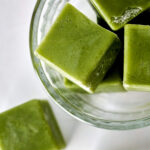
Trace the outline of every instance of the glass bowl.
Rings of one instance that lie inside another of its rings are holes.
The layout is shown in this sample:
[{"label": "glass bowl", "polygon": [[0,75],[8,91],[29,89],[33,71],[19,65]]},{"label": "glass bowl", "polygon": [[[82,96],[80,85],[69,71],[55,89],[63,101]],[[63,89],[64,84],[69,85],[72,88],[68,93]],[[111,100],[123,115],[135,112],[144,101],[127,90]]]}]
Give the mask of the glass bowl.
[{"label": "glass bowl", "polygon": [[57,72],[35,57],[34,52],[37,47],[53,23],[63,7],[67,2],[71,3],[80,10],[91,19],[95,22],[97,22],[97,14],[91,5],[88,0],[43,0],[38,0],[35,7],[31,23],[30,32],[30,51],[33,65],[39,77],[46,89],[49,94],[53,97],[54,101],[58,104],[65,110],[72,115],[78,119],[92,125],[100,128],[121,130],[125,130],[138,128],[150,125],[150,93],[146,92],[130,92],[110,93],[86,94],[82,93],[74,92],[64,87],[64,80],[62,76]]}]

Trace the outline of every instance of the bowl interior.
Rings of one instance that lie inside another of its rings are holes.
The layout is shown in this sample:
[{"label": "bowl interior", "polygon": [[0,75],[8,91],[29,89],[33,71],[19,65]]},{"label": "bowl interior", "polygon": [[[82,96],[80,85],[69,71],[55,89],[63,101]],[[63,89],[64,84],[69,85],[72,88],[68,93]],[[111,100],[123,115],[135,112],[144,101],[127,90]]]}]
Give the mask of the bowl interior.
[{"label": "bowl interior", "polygon": [[142,127],[150,124],[149,117],[150,119],[150,92],[130,92],[110,93],[86,94],[74,92],[68,89],[64,85],[64,78],[57,72],[51,68],[46,64],[38,59],[34,55],[34,51],[50,28],[53,23],[60,12],[64,5],[68,2],[72,4],[97,24],[97,19],[98,15],[88,0],[42,0],[37,2],[31,23],[30,42],[31,53],[33,64],[37,72],[39,77],[43,83],[48,92],[54,99],[57,103],[61,105],[63,109],[72,114],[77,118],[88,123],[98,127],[109,129],[130,129]]}]

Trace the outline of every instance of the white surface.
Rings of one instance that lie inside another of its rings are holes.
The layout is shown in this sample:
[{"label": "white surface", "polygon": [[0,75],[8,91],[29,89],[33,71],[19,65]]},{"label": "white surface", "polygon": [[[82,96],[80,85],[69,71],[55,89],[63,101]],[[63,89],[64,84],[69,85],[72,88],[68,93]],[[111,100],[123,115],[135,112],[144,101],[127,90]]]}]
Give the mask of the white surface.
[{"label": "white surface", "polygon": [[[0,0],[0,112],[1,112],[26,101],[35,98],[48,98],[40,82],[34,73],[30,58],[28,42],[29,28],[31,16],[36,0]],[[84,124],[74,119],[62,110],[52,102],[52,105],[55,112],[56,117],[58,120],[63,133],[67,142],[67,146],[66,150],[150,150],[150,127],[142,129],[129,131],[111,131],[100,129],[95,128]]]}]

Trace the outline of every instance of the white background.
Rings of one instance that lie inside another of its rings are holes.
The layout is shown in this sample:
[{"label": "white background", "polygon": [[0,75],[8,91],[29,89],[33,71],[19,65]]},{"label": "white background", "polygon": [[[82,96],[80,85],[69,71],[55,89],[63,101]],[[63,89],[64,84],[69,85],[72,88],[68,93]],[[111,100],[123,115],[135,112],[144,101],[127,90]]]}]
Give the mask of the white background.
[{"label": "white background", "polygon": [[[12,107],[34,98],[48,98],[48,97],[34,71],[31,62],[29,52],[28,40],[29,34],[29,27],[32,13],[36,0],[0,0],[0,112],[4,111]],[[67,144],[66,150],[150,150],[150,127],[147,128],[129,131],[112,131],[101,129],[95,128],[82,123],[73,118],[51,101],[52,106],[64,136],[66,140]]]}]

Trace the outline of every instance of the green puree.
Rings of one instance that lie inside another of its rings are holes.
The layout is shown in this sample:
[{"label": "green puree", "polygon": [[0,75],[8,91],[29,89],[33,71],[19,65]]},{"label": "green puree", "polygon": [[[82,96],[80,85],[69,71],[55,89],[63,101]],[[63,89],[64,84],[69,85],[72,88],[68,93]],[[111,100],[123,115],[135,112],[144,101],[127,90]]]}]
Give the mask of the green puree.
[{"label": "green puree", "polygon": [[[99,92],[121,92],[125,91],[123,87],[122,79],[120,71],[118,66],[116,65],[114,66],[109,70],[104,79],[101,83],[100,82],[96,90],[97,94]],[[67,79],[65,77],[64,83],[66,87],[74,91],[80,92],[84,93],[84,91],[79,87],[78,86]]]},{"label": "green puree", "polygon": [[120,49],[120,41],[116,34],[113,33],[94,23],[85,16],[70,4],[66,4],[66,5],[46,36],[35,52],[37,56],[59,72],[64,76],[88,92],[93,93],[98,85],[103,79],[108,70],[113,64]]},{"label": "green puree", "polygon": [[124,26],[126,23],[138,15],[142,12],[146,10],[148,8],[150,8],[150,0],[91,0],[92,3],[98,11],[103,17],[105,20],[113,30],[117,30]]},{"label": "green puree", "polygon": [[0,150],[59,150],[59,149],[64,147],[65,145],[63,138],[61,134],[58,126],[54,117],[51,109],[47,101],[43,101],[33,100],[29,102],[28,102],[17,107],[0,114]]},{"label": "green puree", "polygon": [[126,25],[125,28],[125,45],[124,64],[124,87],[128,90],[135,90],[146,91],[150,91],[150,26],[144,25]]}]

